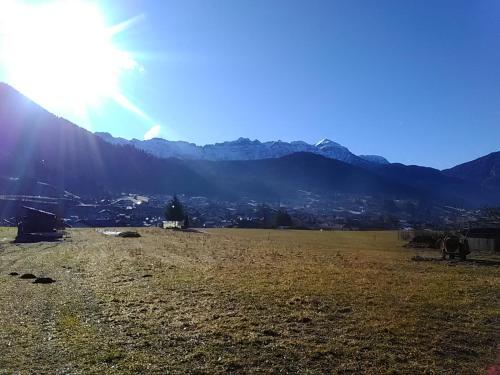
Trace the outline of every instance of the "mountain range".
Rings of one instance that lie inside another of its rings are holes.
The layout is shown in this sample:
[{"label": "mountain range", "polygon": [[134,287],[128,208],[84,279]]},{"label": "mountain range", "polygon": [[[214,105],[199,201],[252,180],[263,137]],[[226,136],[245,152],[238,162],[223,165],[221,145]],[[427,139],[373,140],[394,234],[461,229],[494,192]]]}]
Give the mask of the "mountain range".
[{"label": "mountain range", "polygon": [[[495,153],[445,171],[424,167],[372,162],[350,153],[348,149],[328,140],[315,145],[298,142],[308,150],[287,154],[290,146],[298,143],[249,141],[245,139],[239,141],[201,147],[201,150],[223,149],[225,157],[229,155],[242,155],[241,150],[246,150],[254,160],[219,160],[215,158],[219,151],[207,152],[210,157],[199,158],[158,157],[128,142],[110,142],[66,120],[53,115],[6,84],[0,84],[0,194],[34,194],[44,190],[44,194],[65,196],[68,191],[81,195],[98,197],[104,194],[119,194],[124,192],[170,194],[174,192],[232,200],[247,198],[263,201],[291,199],[303,189],[325,197],[338,193],[361,194],[395,199],[405,198],[465,206],[500,205],[500,191],[497,174],[500,164],[500,153]],[[276,157],[261,158],[266,149],[280,150]],[[146,144],[170,142],[155,139]],[[188,146],[192,150],[200,150],[199,146]],[[340,160],[340,151],[344,152],[345,160]],[[251,151],[255,145],[262,153]],[[307,152],[313,146],[317,152]],[[47,189],[49,183],[53,188]]]},{"label": "mountain range", "polygon": [[95,134],[109,143],[120,145],[129,145],[161,158],[171,158],[218,161],[225,160],[255,160],[277,158],[299,152],[307,152],[359,166],[365,166],[370,163],[389,164],[387,160],[381,156],[375,155],[355,155],[348,148],[328,139],[324,139],[315,144],[309,144],[303,141],[286,142],[280,141],[262,142],[245,138],[240,138],[236,140],[202,146],[182,141],[171,141],[160,138],[155,138],[148,140],[140,140],[136,139],[128,140],[113,136],[109,133],[97,132]]}]

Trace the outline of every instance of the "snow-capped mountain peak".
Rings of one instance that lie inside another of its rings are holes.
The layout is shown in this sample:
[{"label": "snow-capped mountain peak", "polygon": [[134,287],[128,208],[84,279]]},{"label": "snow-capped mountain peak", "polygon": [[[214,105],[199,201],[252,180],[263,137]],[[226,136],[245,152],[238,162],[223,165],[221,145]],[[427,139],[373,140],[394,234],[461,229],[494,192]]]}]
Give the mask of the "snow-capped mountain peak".
[{"label": "snow-capped mountain peak", "polygon": [[281,140],[276,141],[262,142],[241,137],[236,140],[202,146],[182,141],[171,141],[159,138],[144,141],[135,139],[129,141],[122,138],[116,138],[108,133],[95,133],[108,143],[123,145],[131,145],[146,152],[161,158],[199,159],[206,160],[256,160],[281,157],[299,152],[309,152],[356,165],[367,165],[367,163],[388,163],[385,158],[374,156],[359,157],[349,151],[349,149],[331,140],[326,138],[313,145],[302,141],[285,142]]},{"label": "snow-capped mountain peak", "polygon": [[319,141],[315,144],[316,147],[320,147],[332,144],[333,143],[337,144],[331,140],[327,138],[325,138]]}]

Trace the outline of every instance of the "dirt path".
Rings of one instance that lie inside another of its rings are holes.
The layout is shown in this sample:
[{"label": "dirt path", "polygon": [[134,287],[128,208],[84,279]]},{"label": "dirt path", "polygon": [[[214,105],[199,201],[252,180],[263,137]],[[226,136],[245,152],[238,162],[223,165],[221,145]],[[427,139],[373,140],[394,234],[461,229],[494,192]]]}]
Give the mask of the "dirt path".
[{"label": "dirt path", "polygon": [[[0,294],[0,342],[8,344],[0,356],[0,368],[7,373],[23,367],[33,374],[50,373],[85,373],[90,370],[102,368],[102,359],[94,353],[101,353],[106,358],[106,340],[112,334],[105,325],[99,323],[104,321],[85,264],[80,257],[71,255],[83,243],[78,239],[70,239],[63,243],[17,244],[0,252],[0,286],[3,290]],[[57,281],[52,284],[34,284],[32,279],[25,280],[18,277],[24,273],[30,273],[40,276],[49,276]],[[10,272],[17,272],[19,276],[9,276]]]}]

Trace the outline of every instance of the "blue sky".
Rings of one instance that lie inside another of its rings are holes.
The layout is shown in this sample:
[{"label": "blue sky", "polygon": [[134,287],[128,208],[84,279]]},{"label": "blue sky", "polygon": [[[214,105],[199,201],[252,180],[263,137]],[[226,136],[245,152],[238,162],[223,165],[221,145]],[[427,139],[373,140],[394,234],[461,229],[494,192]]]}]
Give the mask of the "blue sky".
[{"label": "blue sky", "polygon": [[496,0],[376,0],[300,0],[115,0],[99,2],[111,24],[140,15],[138,21],[118,36],[116,42],[133,53],[143,69],[141,73],[126,75],[122,82],[124,94],[148,116],[142,117],[109,102],[91,111],[88,125],[95,131],[108,131],[116,136],[141,138],[153,125],[161,125],[160,137],[203,144],[235,139],[241,136],[263,140],[304,140],[312,143],[326,137],[339,142],[359,154],[380,154],[392,161],[446,168],[500,149],[500,2]]}]

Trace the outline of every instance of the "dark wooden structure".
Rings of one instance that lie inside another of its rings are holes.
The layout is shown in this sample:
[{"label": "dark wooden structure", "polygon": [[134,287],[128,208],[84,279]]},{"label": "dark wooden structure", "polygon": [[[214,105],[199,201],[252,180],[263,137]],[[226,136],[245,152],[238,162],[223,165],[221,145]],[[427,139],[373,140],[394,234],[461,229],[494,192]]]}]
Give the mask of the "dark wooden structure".
[{"label": "dark wooden structure", "polygon": [[490,227],[484,227],[482,228],[472,228],[467,232],[467,236],[468,240],[471,250],[478,251],[496,252],[500,252],[500,228]]},{"label": "dark wooden structure", "polygon": [[61,239],[63,236],[63,231],[64,227],[63,223],[55,214],[29,207],[23,206],[23,215],[18,220],[18,234],[15,241],[18,242],[29,242],[52,241]]},{"label": "dark wooden structure", "polygon": [[451,259],[455,259],[456,256],[461,260],[466,260],[467,255],[470,254],[470,250],[468,238],[462,235],[446,235],[441,241],[441,246],[442,258],[445,259],[447,255]]}]

